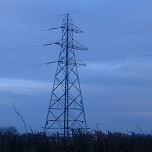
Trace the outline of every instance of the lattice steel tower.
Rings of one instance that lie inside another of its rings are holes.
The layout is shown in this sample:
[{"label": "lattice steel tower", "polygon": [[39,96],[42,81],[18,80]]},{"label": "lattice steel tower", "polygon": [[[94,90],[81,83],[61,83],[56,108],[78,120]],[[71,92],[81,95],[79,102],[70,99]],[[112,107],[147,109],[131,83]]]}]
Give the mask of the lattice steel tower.
[{"label": "lattice steel tower", "polygon": [[77,59],[74,50],[88,50],[79,43],[73,39],[73,33],[83,33],[80,29],[73,25],[73,22],[68,13],[63,19],[63,23],[61,27],[62,31],[62,38],[59,42],[54,43],[61,46],[55,77],[52,92],[49,106],[45,125],[44,130],[46,133],[49,129],[53,129],[54,132],[62,132],[64,136],[65,137],[69,135],[73,129],[79,129],[85,132],[87,131],[87,127],[84,108],[83,104],[81,91],[78,73],[77,68],[79,65],[83,65]]}]

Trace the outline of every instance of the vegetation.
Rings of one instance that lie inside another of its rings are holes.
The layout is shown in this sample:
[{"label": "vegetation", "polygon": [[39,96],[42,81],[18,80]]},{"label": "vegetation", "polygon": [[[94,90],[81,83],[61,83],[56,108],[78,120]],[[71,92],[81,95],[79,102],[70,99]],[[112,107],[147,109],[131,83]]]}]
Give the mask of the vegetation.
[{"label": "vegetation", "polygon": [[17,134],[18,133],[17,129],[13,126],[8,126],[10,127],[0,127],[0,131],[1,133],[5,133],[9,132],[13,134]]},{"label": "vegetation", "polygon": [[130,135],[119,133],[112,133],[108,132],[107,134],[100,132],[89,133],[85,134],[81,132],[75,133],[66,139],[60,134],[59,133],[50,135],[46,135],[42,133],[12,134],[14,133],[6,132],[4,133],[0,132],[0,152],[62,152],[114,152],[151,152],[152,150],[152,135],[137,135],[133,133]]}]

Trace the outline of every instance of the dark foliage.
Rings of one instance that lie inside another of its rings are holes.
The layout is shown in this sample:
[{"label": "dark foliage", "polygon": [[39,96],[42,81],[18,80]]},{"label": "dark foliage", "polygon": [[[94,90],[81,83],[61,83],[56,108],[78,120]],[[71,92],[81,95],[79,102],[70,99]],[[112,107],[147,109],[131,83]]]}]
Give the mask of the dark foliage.
[{"label": "dark foliage", "polygon": [[152,135],[137,135],[133,133],[130,135],[119,133],[112,133],[108,132],[108,134],[105,134],[101,132],[89,133],[85,134],[81,132],[77,132],[77,134],[73,133],[74,134],[66,138],[62,138],[64,137],[58,133],[50,135],[46,135],[42,133],[28,134],[13,134],[9,132],[5,133],[4,134],[0,132],[0,152],[62,152],[114,152],[152,152]]}]

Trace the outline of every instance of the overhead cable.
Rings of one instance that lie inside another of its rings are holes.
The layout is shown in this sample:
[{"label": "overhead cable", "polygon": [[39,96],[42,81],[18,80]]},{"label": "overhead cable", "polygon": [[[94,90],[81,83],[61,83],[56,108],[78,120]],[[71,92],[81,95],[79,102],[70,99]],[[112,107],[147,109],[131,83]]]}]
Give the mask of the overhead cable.
[{"label": "overhead cable", "polygon": [[64,16],[66,14],[72,14],[77,13],[82,11],[86,11],[87,10],[92,9],[103,6],[104,5],[105,5],[109,4],[114,3],[122,0],[115,0],[115,1],[104,3],[100,5],[95,6],[83,9],[82,9],[75,11],[67,13],[64,13],[56,15],[42,17],[29,19],[19,20],[21,21],[10,22],[0,23],[0,25],[8,24],[12,24],[21,22],[25,22],[30,21],[43,19],[53,17],[57,17]]},{"label": "overhead cable", "polygon": [[87,40],[92,40],[99,39],[108,38],[121,36],[128,35],[141,33],[150,32],[152,31],[152,29],[147,29],[149,30],[144,30],[131,32],[123,33],[110,35],[97,37],[85,39],[81,39],[80,41]]},{"label": "overhead cable", "polygon": [[39,17],[40,18],[27,19],[18,21],[10,22],[0,23],[0,25],[8,24],[12,24],[22,22],[30,21],[34,20],[38,20],[52,17],[63,16],[61,15],[53,15],[51,16]]},{"label": "overhead cable", "polygon": [[105,21],[110,20],[121,18],[131,16],[145,13],[152,12],[152,8],[151,10],[147,10],[133,13],[126,14],[118,16],[106,18],[104,19],[91,21],[89,22],[79,23],[78,25],[88,24],[92,23]]},{"label": "overhead cable", "polygon": [[31,31],[25,32],[10,34],[6,35],[0,35],[0,37],[5,37],[17,35],[26,34],[40,32],[49,31],[51,29],[46,29],[44,30]]},{"label": "overhead cable", "polygon": [[[86,62],[101,60],[109,60],[118,59],[131,58],[146,57],[151,57],[152,55],[152,54],[146,54],[148,55],[144,54],[146,55],[141,55],[127,56],[115,57],[101,58],[94,59],[82,60]],[[15,66],[5,67],[0,67],[0,69],[3,69],[1,70],[6,69],[10,69],[19,68],[26,67],[37,66],[46,65],[58,62],[59,61],[51,61],[49,62],[36,64],[32,64],[22,65]]]},{"label": "overhead cable", "polygon": [[[70,12],[67,14],[71,14],[78,13],[84,11],[85,11],[96,8],[100,7],[104,5],[110,4],[121,1],[122,0],[117,0],[113,1],[101,4],[101,5],[94,6],[83,9],[78,10],[76,11]],[[65,15],[65,14],[64,13],[64,15]]]},{"label": "overhead cable", "polygon": [[8,51],[21,50],[23,49],[36,48],[44,46],[43,47],[50,45],[53,45],[55,43],[51,43],[42,45],[31,46],[23,47],[11,49],[0,50],[0,52],[4,51]]},{"label": "overhead cable", "polygon": [[119,59],[132,58],[146,57],[151,57],[152,55],[152,54],[146,54],[144,55],[138,55],[128,56],[114,57],[102,58],[92,59],[84,60],[85,62],[90,61],[104,60],[110,60]]},{"label": "overhead cable", "polygon": [[51,62],[42,63],[36,64],[32,64],[22,65],[12,66],[4,67],[0,67],[0,69],[12,69],[16,68],[29,67],[34,66],[47,65],[51,63],[55,63],[57,61],[53,61]]},{"label": "overhead cable", "polygon": [[[102,22],[104,21],[116,19],[126,17],[136,15],[145,13],[152,12],[152,10],[146,10],[144,11],[143,11],[132,13],[122,15],[118,16],[117,16],[106,18],[100,20],[96,20],[88,22],[77,23],[79,24],[77,25],[91,24],[91,23]],[[12,36],[16,35],[25,34],[39,32],[46,31],[50,31],[56,29],[63,28],[61,27],[57,27],[55,28],[45,29],[43,30],[31,31],[19,33],[10,34],[6,35],[1,35],[0,37]]]},{"label": "overhead cable", "polygon": [[[85,41],[89,40],[92,40],[101,39],[115,37],[128,35],[141,33],[150,32],[152,31],[152,29],[147,29],[149,30],[145,30],[130,32],[117,34],[109,35],[98,37],[91,38],[85,39],[81,39],[78,41],[82,41],[87,40]],[[48,43],[50,44],[46,44],[37,46],[33,46],[18,48],[12,49],[0,50],[1,51],[8,51],[15,50],[24,49],[38,47],[44,46],[48,46],[56,43]]]}]

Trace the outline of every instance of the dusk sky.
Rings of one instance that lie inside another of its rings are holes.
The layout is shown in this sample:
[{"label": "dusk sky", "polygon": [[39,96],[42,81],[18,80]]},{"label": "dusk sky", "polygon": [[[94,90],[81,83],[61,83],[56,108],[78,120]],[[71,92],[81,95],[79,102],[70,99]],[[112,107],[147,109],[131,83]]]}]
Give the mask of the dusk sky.
[{"label": "dusk sky", "polygon": [[79,75],[87,123],[90,130],[96,129],[96,124],[99,123],[99,129],[105,132],[108,130],[126,133],[133,131],[136,133],[141,133],[136,124],[140,127],[143,132],[147,133],[151,133],[152,129],[152,0],[89,0],[85,1],[79,0],[44,0],[25,0],[1,0],[0,9],[0,53],[1,51],[0,63],[0,126],[15,126],[19,132],[25,132],[22,120],[19,119],[13,108],[12,103],[14,103],[16,109],[24,118],[29,132],[30,132],[29,125],[35,131],[43,131],[42,127],[44,127],[50,98],[56,69],[57,63],[45,64],[48,62],[57,61],[60,49],[58,45],[42,46],[49,43],[53,43],[61,39],[62,33],[61,29],[49,30],[50,28],[61,27],[64,16],[69,13],[75,25],[83,31],[83,33],[74,35],[74,39],[89,49],[86,51],[75,51],[76,55],[87,65],[78,68]]}]

